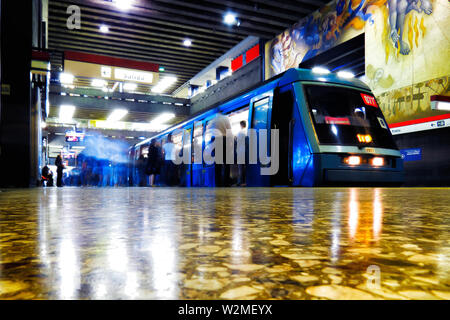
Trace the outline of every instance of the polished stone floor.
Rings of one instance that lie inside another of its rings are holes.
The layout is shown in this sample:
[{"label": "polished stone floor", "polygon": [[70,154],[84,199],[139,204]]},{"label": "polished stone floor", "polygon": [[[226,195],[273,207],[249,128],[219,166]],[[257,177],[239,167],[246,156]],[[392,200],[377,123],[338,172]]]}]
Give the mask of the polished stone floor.
[{"label": "polished stone floor", "polygon": [[175,189],[163,188],[42,188],[26,190],[3,190],[0,194],[0,299],[450,299],[450,189],[290,188]]}]

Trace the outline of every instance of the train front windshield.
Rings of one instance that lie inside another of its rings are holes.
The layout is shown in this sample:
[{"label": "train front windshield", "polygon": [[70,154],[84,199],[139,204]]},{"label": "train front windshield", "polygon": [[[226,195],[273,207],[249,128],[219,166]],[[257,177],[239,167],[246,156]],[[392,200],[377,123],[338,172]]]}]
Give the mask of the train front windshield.
[{"label": "train front windshield", "polygon": [[344,87],[329,85],[304,85],[309,107],[319,141],[320,144],[333,145],[365,146],[394,149],[397,149],[381,111],[372,95],[361,90]]}]

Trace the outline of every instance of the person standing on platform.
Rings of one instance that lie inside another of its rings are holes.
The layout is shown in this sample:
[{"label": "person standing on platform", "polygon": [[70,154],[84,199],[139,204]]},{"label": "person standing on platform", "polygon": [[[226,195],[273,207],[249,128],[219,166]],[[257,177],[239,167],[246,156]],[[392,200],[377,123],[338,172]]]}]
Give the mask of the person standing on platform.
[{"label": "person standing on platform", "polygon": [[226,163],[226,156],[227,144],[226,138],[227,130],[231,130],[231,123],[228,117],[222,114],[223,113],[218,113],[215,118],[212,119],[209,124],[209,128],[212,130],[216,130],[219,135],[220,132],[220,136],[213,137],[216,139],[222,139],[223,153],[223,163],[221,164],[215,163],[215,176],[216,186],[221,187],[230,186],[230,165]]},{"label": "person standing on platform", "polygon": [[[246,121],[244,120],[240,122],[240,125],[241,129],[238,133],[236,137],[237,142],[237,146],[236,151],[237,155],[244,155],[244,159],[246,159],[246,142],[247,138]],[[238,163],[238,178],[237,185],[240,186],[245,186],[246,184],[246,163],[242,164]]]},{"label": "person standing on platform", "polygon": [[154,186],[155,178],[156,175],[160,173],[161,150],[160,149],[157,145],[156,143],[156,139],[153,139],[150,144],[149,149],[147,163],[147,167],[146,172],[149,176],[149,184],[150,186]]},{"label": "person standing on platform", "polygon": [[64,166],[62,160],[61,155],[57,155],[55,162],[55,166],[57,167],[57,187],[62,187],[63,185],[62,186],[63,171],[65,167]]},{"label": "person standing on platform", "polygon": [[141,154],[138,159],[137,163],[137,167],[139,180],[139,186],[143,187],[144,186],[146,185],[145,180],[145,159],[143,154]]},{"label": "person standing on platform", "polygon": [[175,167],[174,162],[176,159],[175,149],[175,145],[172,140],[172,134],[168,134],[167,142],[163,145],[164,167],[164,181],[166,185],[171,186],[174,184]]}]

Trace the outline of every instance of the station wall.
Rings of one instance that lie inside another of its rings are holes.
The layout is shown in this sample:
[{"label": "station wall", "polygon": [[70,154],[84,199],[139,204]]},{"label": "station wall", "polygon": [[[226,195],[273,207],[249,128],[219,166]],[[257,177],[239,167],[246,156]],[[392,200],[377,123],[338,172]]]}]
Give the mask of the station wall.
[{"label": "station wall", "polygon": [[207,88],[205,92],[198,94],[191,98],[191,114],[194,114],[202,110],[226,99],[250,88],[259,83],[263,80],[262,71],[262,58],[259,57],[245,65],[236,71],[230,76],[218,82],[217,84]]}]

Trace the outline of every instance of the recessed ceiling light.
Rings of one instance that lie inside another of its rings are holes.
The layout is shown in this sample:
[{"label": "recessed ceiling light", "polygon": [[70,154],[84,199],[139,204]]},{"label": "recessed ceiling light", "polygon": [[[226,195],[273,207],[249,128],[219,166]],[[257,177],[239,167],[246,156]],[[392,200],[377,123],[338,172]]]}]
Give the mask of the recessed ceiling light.
[{"label": "recessed ceiling light", "polygon": [[109,30],[108,26],[104,25],[101,25],[100,27],[100,31],[103,33],[108,33],[109,31]]},{"label": "recessed ceiling light", "polygon": [[127,10],[131,8],[132,4],[132,0],[114,0],[116,7],[122,10]]},{"label": "recessed ceiling light", "polygon": [[72,105],[62,105],[60,106],[59,115],[59,122],[62,123],[68,123],[72,121],[72,118],[74,113],[76,109],[76,107]]},{"label": "recessed ceiling light", "polygon": [[61,73],[60,76],[60,82],[63,84],[72,84],[74,79],[74,76],[71,74],[65,73]]},{"label": "recessed ceiling light", "polygon": [[100,79],[93,79],[91,83],[92,86],[97,87],[105,87],[107,84],[108,83],[104,80]]},{"label": "recessed ceiling light", "polygon": [[189,39],[185,39],[183,43],[184,46],[188,47],[192,45],[192,41]]},{"label": "recessed ceiling light", "polygon": [[237,24],[236,14],[232,13],[227,13],[224,17],[223,21],[225,24],[232,25]]},{"label": "recessed ceiling light", "polygon": [[156,86],[152,88],[152,92],[157,93],[162,93],[177,81],[177,78],[173,76],[167,76],[159,81]]},{"label": "recessed ceiling light", "polygon": [[121,120],[124,116],[128,114],[128,110],[124,109],[116,109],[108,116],[107,121],[110,122],[115,122]]},{"label": "recessed ceiling light", "polygon": [[135,83],[126,83],[123,85],[123,89],[126,91],[135,91],[137,88],[137,84]]}]

